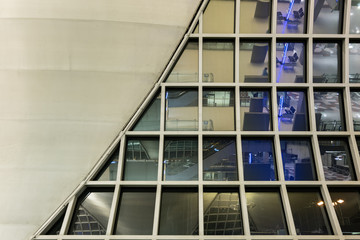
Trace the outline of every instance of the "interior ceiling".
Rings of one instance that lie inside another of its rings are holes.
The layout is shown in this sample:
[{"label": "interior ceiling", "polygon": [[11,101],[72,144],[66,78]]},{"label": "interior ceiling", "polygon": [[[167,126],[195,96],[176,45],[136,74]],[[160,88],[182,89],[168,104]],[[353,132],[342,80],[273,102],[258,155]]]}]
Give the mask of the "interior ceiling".
[{"label": "interior ceiling", "polygon": [[24,0],[0,0],[0,167],[0,213],[0,239],[28,239],[75,188],[86,175],[132,115],[158,78],[182,37],[196,10],[200,0]]}]

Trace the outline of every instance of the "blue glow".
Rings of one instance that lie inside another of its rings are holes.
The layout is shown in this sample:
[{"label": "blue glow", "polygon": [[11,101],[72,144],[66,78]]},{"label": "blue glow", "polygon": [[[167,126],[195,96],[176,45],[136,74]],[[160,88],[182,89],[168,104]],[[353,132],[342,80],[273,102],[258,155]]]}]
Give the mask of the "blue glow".
[{"label": "blue glow", "polygon": [[281,117],[282,116],[282,112],[284,100],[284,96],[280,96],[279,111],[279,112],[278,116]]},{"label": "blue glow", "polygon": [[290,3],[288,11],[286,18],[286,21],[288,21],[291,13],[292,11],[292,10],[294,3],[295,0],[292,0]]},{"label": "blue glow", "polygon": [[283,53],[282,64],[284,64],[286,60],[287,52],[289,44],[290,43],[285,43],[284,49]]},{"label": "blue glow", "polygon": [[113,164],[117,163],[117,161],[112,161],[111,164]]},{"label": "blue glow", "polygon": [[165,100],[166,99],[168,99],[168,92],[166,92]]},{"label": "blue glow", "polygon": [[216,148],[214,148],[214,151],[218,152],[219,150]]},{"label": "blue glow", "polygon": [[252,164],[252,153],[249,153],[249,164]]}]

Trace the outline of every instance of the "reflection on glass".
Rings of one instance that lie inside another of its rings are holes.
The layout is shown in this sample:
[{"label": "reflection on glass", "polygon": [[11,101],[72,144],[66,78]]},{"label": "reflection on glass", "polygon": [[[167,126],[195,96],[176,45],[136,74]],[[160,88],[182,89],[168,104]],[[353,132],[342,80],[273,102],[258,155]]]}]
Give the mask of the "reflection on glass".
[{"label": "reflection on glass", "polygon": [[317,180],[315,170],[312,149],[310,139],[304,138],[281,138],[280,142],[281,144],[281,153],[283,164],[285,180],[288,181],[310,181]]},{"label": "reflection on glass", "polygon": [[266,90],[267,91],[240,91],[240,102],[241,126],[241,130],[246,131],[267,131],[271,130],[271,120],[270,115],[271,117],[270,98],[270,92]]},{"label": "reflection on glass", "polygon": [[304,43],[299,43],[291,42],[283,43],[285,42],[280,43],[278,42],[276,46],[276,82],[281,83],[301,83],[305,82],[305,62],[306,57],[305,53],[306,51]]},{"label": "reflection on glass", "polygon": [[353,166],[352,159],[348,144],[346,139],[338,138],[319,138],[319,144],[321,156],[326,181],[341,181],[356,180],[354,171]]},{"label": "reflection on glass", "polygon": [[334,34],[341,33],[342,29],[342,20],[343,4],[344,0],[329,0],[325,1],[323,0],[315,1],[314,8],[314,24],[313,33],[324,34]]},{"label": "reflection on glass", "polygon": [[217,40],[213,40],[205,39],[203,45],[203,67],[202,65],[203,73],[203,77],[202,82],[234,82],[234,41]]},{"label": "reflection on glass", "polygon": [[270,73],[269,58],[270,52],[269,47],[270,43],[266,41],[258,42],[253,42],[243,41],[241,38],[240,45],[240,49],[239,53],[240,58],[239,63],[240,63],[239,68],[239,72],[240,82],[248,82],[253,83],[270,82]]},{"label": "reflection on glass", "polygon": [[175,65],[167,79],[166,82],[198,82],[198,64],[199,58],[198,60],[199,48],[198,42],[199,41],[190,39],[185,48],[180,57],[177,61]]},{"label": "reflection on glass", "polygon": [[329,189],[332,201],[333,206],[337,215],[342,231],[344,235],[360,235],[360,221],[358,220],[360,215],[360,193],[358,188],[345,188],[331,188]]},{"label": "reflection on glass", "polygon": [[135,131],[159,131],[160,129],[160,117],[161,95],[159,92],[154,99],[152,101],[147,107],[147,108],[142,115],[132,130]]},{"label": "reflection on glass", "polygon": [[110,211],[111,204],[113,199],[113,188],[102,188],[101,190],[95,189],[88,189],[78,198],[68,232],[69,235],[105,235],[107,227]]},{"label": "reflection on glass", "polygon": [[244,172],[244,180],[267,181],[273,181],[277,179],[276,173],[274,165],[273,143],[273,139],[260,139],[242,138],[242,153]]},{"label": "reflection on glass", "polygon": [[357,148],[358,146],[359,156],[360,154],[360,138],[358,137],[356,138]]},{"label": "reflection on glass", "polygon": [[[360,43],[350,43],[349,46],[349,82],[352,83],[359,83],[360,81],[360,73],[359,69],[360,55]],[[359,18],[360,16],[360,7],[359,8]],[[359,6],[360,6],[360,2],[359,1]]]},{"label": "reflection on glass", "polygon": [[351,97],[352,113],[354,129],[356,131],[360,131],[360,92],[358,92],[352,91],[350,95]]},{"label": "reflection on glass", "polygon": [[94,179],[94,180],[99,181],[115,181],[117,176],[118,165],[119,153],[119,144],[113,151],[113,152],[110,156],[110,157],[107,161],[106,165],[103,168],[96,176]]},{"label": "reflection on glass", "polygon": [[360,32],[360,1],[358,0],[352,0],[351,2],[350,19],[350,33],[353,34],[359,34]]},{"label": "reflection on glass", "polygon": [[203,17],[203,33],[234,33],[235,4],[235,0],[210,0],[204,12]]},{"label": "reflection on glass", "polygon": [[305,131],[309,130],[308,123],[307,109],[306,100],[306,95],[304,91],[277,91],[278,113],[278,126],[280,131]]},{"label": "reflection on glass", "polygon": [[288,234],[286,223],[283,210],[279,190],[271,188],[261,190],[255,189],[246,189],[246,194],[248,214],[249,218],[250,230],[252,235],[284,235]]},{"label": "reflection on glass", "polygon": [[155,203],[155,197],[156,193],[155,188],[123,188],[121,192],[119,209],[116,222],[116,228],[114,232],[115,235],[151,235],[153,228],[153,222]]},{"label": "reflection on glass", "polygon": [[341,48],[339,43],[331,43],[313,43],[313,83],[337,83],[341,82]]},{"label": "reflection on glass", "polygon": [[166,94],[165,105],[166,109],[165,116],[165,129],[169,131],[189,131],[198,129],[198,94],[197,90],[187,89],[167,89]]},{"label": "reflection on glass", "polygon": [[236,149],[236,142],[235,138],[217,137],[213,137],[209,138],[204,138],[203,141],[203,180],[208,181],[234,181],[238,180],[237,164]]},{"label": "reflection on glass", "polygon": [[164,159],[163,174],[164,172],[163,180],[175,181],[190,180],[198,180],[198,142],[196,138],[169,138],[171,137],[165,139],[164,148]]},{"label": "reflection on glass", "polygon": [[319,91],[314,93],[315,113],[316,123],[316,127],[317,131],[344,131],[345,127],[343,117],[343,107],[342,96],[341,92],[331,92]]},{"label": "reflection on glass", "polygon": [[329,221],[324,202],[318,189],[312,188],[288,188],[288,194],[289,198],[294,221],[296,229],[298,235],[332,235],[332,230]]},{"label": "reflection on glass", "polygon": [[240,33],[270,33],[270,26],[271,4],[271,0],[260,0],[256,1],[250,0],[240,0]]},{"label": "reflection on glass", "polygon": [[290,33],[305,33],[306,29],[305,27],[307,15],[306,0],[293,0],[289,1],[277,0],[277,33],[287,34]]},{"label": "reflection on glass", "polygon": [[204,189],[204,234],[207,235],[239,235],[243,234],[243,231],[241,215],[241,209],[239,199],[239,194],[238,190],[234,189],[221,189],[219,192],[219,189]]},{"label": "reflection on glass", "polygon": [[159,140],[156,138],[129,138],[127,141],[125,160],[124,167],[124,180],[140,180],[144,181],[149,180],[157,180],[158,163],[159,145]]},{"label": "reflection on glass", "polygon": [[198,235],[198,192],[197,188],[163,188],[161,200],[160,212],[159,235]]},{"label": "reflection on glass", "polygon": [[235,102],[234,98],[234,90],[216,90],[204,89],[203,94],[203,131],[214,131],[234,130],[235,126],[234,103]]},{"label": "reflection on glass", "polygon": [[58,218],[58,219],[55,220],[52,226],[44,233],[41,234],[50,235],[59,235],[62,225],[65,215],[67,206],[62,212]]}]

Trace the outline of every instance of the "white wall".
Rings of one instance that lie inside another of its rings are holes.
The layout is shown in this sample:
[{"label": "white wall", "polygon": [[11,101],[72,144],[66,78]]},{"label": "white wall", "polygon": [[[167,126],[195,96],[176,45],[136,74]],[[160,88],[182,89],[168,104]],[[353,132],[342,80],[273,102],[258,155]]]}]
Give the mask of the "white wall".
[{"label": "white wall", "polygon": [[199,0],[50,0],[0,0],[0,180],[0,239],[28,239],[83,179],[130,117],[157,79],[183,35],[198,5]]}]

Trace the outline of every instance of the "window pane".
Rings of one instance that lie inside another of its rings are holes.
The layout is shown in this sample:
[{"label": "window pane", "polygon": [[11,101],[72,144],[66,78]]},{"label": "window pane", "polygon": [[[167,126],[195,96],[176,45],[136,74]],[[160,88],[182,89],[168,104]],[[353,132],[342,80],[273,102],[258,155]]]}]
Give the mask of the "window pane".
[{"label": "window pane", "polygon": [[121,194],[120,200],[119,211],[117,216],[116,227],[114,234],[119,235],[152,235],[155,203],[155,197],[156,193],[155,188],[123,188]]},{"label": "window pane", "polygon": [[242,220],[241,215],[241,211],[239,199],[239,194],[238,190],[234,189],[222,189],[220,192],[216,189],[204,189],[204,234],[207,235],[239,235],[243,234]]},{"label": "window pane", "polygon": [[344,131],[345,127],[343,117],[343,107],[342,96],[341,92],[333,92],[315,91],[314,94],[315,109],[316,115],[315,114],[316,120],[316,127],[317,131]]},{"label": "window pane", "polygon": [[346,139],[336,138],[330,138],[319,138],[319,144],[325,177],[326,181],[341,181],[356,180],[356,179],[353,167],[352,159],[348,144]]},{"label": "window pane", "polygon": [[248,131],[267,131],[271,130],[271,123],[270,92],[268,91],[241,91],[240,94],[241,126],[242,126],[241,130]]},{"label": "window pane", "polygon": [[277,6],[277,33],[287,34],[290,33],[305,33],[306,31],[305,25],[307,16],[307,12],[306,1],[302,0],[286,1],[280,0],[276,0],[278,1]]},{"label": "window pane", "polygon": [[234,33],[234,22],[235,4],[234,0],[210,0],[204,12],[203,17],[203,33]]},{"label": "window pane", "polygon": [[156,138],[129,138],[127,142],[125,159],[124,170],[124,180],[144,180],[142,181],[151,180],[157,180],[158,163],[159,145],[159,140]]},{"label": "window pane", "polygon": [[358,137],[357,136],[356,141],[357,145],[359,154],[360,156],[360,138]]},{"label": "window pane", "polygon": [[284,235],[288,234],[286,223],[283,210],[279,191],[276,189],[271,189],[273,188],[259,190],[255,188],[253,189],[246,189],[246,195],[248,212],[249,218],[250,230],[252,235]]},{"label": "window pane", "polygon": [[308,123],[307,108],[306,99],[306,95],[304,91],[277,91],[278,113],[278,126],[280,131],[305,131],[309,130]]},{"label": "window pane", "polygon": [[211,131],[216,130],[214,131],[234,130],[235,128],[234,98],[234,90],[213,90],[207,89],[209,90],[204,89],[203,94],[203,131]]},{"label": "window pane", "polygon": [[236,142],[235,138],[214,137],[210,138],[204,138],[203,141],[203,172],[203,180],[208,181],[234,181],[238,180],[237,164],[236,149]]},{"label": "window pane", "polygon": [[198,190],[193,188],[163,188],[162,195],[160,210],[159,235],[198,235]]},{"label": "window pane", "polygon": [[160,129],[160,118],[161,94],[159,93],[152,101],[147,107],[147,108],[144,112],[141,117],[132,130],[135,131],[159,131]]},{"label": "window pane", "polygon": [[360,193],[358,188],[345,188],[329,188],[332,201],[332,204],[336,212],[343,234],[348,235],[356,234],[356,235],[360,234],[360,223],[359,219],[360,213]]},{"label": "window pane", "polygon": [[271,0],[261,0],[257,1],[247,0],[240,0],[240,33],[270,33],[270,26],[271,4]]},{"label": "window pane", "polygon": [[163,179],[171,181],[194,180],[198,180],[198,142],[196,138],[165,138],[164,163],[164,168],[163,170],[164,174]]},{"label": "window pane", "polygon": [[253,139],[243,138],[242,141],[242,152],[244,172],[244,179],[246,180],[269,181],[273,181],[277,179],[276,173],[274,165],[273,143],[273,139]]},{"label": "window pane", "polygon": [[358,0],[352,0],[351,2],[350,19],[350,33],[353,34],[359,34],[360,32],[360,1]]},{"label": "window pane", "polygon": [[199,48],[198,42],[199,41],[190,39],[185,48],[180,57],[177,61],[174,68],[173,68],[171,73],[168,77],[166,81],[167,82],[198,82],[198,77]]},{"label": "window pane", "polygon": [[276,73],[277,77],[276,82],[285,83],[301,83],[305,82],[305,65],[306,57],[305,53],[306,51],[304,43],[287,42],[287,43],[281,42],[283,43],[277,43],[276,56]]},{"label": "window pane", "polygon": [[341,33],[342,26],[342,22],[343,0],[339,0],[337,1],[333,0],[331,1],[319,0],[315,2],[314,9],[314,26],[313,33],[326,34],[334,34]]},{"label": "window pane", "polygon": [[45,234],[46,235],[59,235],[63,222],[65,215],[67,207],[65,207],[65,208],[60,215],[57,220],[54,221],[50,227],[46,232],[41,234],[41,235]]},{"label": "window pane", "polygon": [[[240,82],[249,82],[253,83],[260,82],[270,82],[270,76],[269,78],[270,72],[269,57],[270,53],[269,46],[269,42],[263,42],[243,41],[241,38],[240,43],[240,57],[239,64],[240,62],[239,68]],[[255,4],[256,2],[251,1],[250,4]]]},{"label": "window pane", "polygon": [[114,150],[110,157],[107,161],[107,163],[103,168],[96,176],[94,179],[94,180],[99,181],[115,181],[117,176],[118,165],[119,153],[119,144]]},{"label": "window pane", "polygon": [[113,189],[111,188],[100,189],[88,189],[78,198],[74,213],[71,221],[68,233],[70,235],[105,235],[107,227],[110,211],[111,204],[113,199]]},{"label": "window pane", "polygon": [[168,89],[166,92],[166,101],[165,99],[166,108],[165,123],[166,121],[165,129],[169,131],[189,131],[198,129],[198,93],[196,90],[188,89]]},{"label": "window pane", "polygon": [[289,188],[288,193],[293,217],[296,229],[298,235],[328,235],[333,234],[330,225],[324,202],[319,191],[320,190],[308,188]]},{"label": "window pane", "polygon": [[[349,46],[349,79],[350,83],[359,83],[360,81],[359,60],[360,62],[360,43],[350,43]],[[360,0],[359,3],[359,11],[359,19],[360,17]]]},{"label": "window pane", "polygon": [[234,41],[229,41],[211,40],[205,39],[203,45],[203,77],[202,82],[234,82]]},{"label": "window pane", "polygon": [[358,91],[352,91],[350,96],[351,96],[352,113],[354,129],[356,131],[360,131],[360,92]]},{"label": "window pane", "polygon": [[312,181],[317,180],[314,164],[312,149],[310,139],[304,138],[281,138],[280,142],[281,144],[281,152],[284,170],[285,181],[293,181],[291,180],[300,181]]},{"label": "window pane", "polygon": [[313,47],[313,83],[337,83],[341,82],[341,49],[339,43],[318,43],[314,42]]}]

